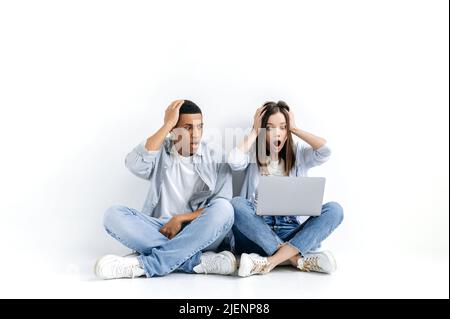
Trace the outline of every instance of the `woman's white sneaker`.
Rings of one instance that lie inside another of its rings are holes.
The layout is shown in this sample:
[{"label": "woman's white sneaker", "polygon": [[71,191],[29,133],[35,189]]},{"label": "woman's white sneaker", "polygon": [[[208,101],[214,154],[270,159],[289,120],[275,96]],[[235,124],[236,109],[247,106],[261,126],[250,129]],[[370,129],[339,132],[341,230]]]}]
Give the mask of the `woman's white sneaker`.
[{"label": "woman's white sneaker", "polygon": [[228,251],[223,251],[219,253],[209,252],[205,252],[201,254],[200,260],[200,264],[194,267],[193,271],[197,273],[212,274],[231,275],[236,271],[237,265],[235,255]]},{"label": "woman's white sneaker", "polygon": [[335,259],[331,252],[327,251],[320,252],[315,252],[308,254],[306,254],[303,258],[299,258],[297,268],[301,270],[301,271],[305,271],[309,272],[311,271],[316,272],[327,273],[331,273],[335,271],[337,267]]},{"label": "woman's white sneaker", "polygon": [[98,260],[95,265],[94,270],[95,274],[100,278],[105,279],[132,278],[139,277],[145,275],[145,272],[140,265],[139,260],[135,257],[124,257],[112,255],[106,255]]},{"label": "woman's white sneaker", "polygon": [[267,258],[254,253],[250,254],[243,253],[241,256],[238,274],[241,277],[246,277],[251,275],[260,274],[264,274],[270,271],[270,264]]}]

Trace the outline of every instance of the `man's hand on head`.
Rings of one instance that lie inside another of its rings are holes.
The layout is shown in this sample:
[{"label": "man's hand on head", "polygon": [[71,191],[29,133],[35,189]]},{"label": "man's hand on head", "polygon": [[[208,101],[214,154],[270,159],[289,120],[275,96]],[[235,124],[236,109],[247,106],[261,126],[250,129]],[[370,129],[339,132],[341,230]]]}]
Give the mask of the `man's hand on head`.
[{"label": "man's hand on head", "polygon": [[164,123],[164,125],[171,129],[173,129],[176,125],[178,121],[179,117],[179,111],[181,107],[184,102],[184,100],[175,100],[168,106],[165,112]]}]

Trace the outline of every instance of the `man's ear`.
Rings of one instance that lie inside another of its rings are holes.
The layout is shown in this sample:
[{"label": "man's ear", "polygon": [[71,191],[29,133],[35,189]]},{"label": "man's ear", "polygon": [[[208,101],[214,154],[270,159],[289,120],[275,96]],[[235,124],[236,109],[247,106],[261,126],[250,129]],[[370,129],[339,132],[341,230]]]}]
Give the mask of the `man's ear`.
[{"label": "man's ear", "polygon": [[181,137],[182,135],[182,131],[183,129],[179,127],[174,127],[170,132],[170,139],[174,141],[176,141],[180,135]]},{"label": "man's ear", "polygon": [[173,141],[175,138],[173,131],[173,129],[171,129],[169,133],[169,139]]}]

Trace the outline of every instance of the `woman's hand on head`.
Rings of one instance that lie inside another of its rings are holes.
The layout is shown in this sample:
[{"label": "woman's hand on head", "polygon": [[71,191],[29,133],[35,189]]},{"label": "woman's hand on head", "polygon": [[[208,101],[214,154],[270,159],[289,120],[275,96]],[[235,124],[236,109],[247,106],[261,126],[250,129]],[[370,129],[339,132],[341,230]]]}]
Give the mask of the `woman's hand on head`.
[{"label": "woman's hand on head", "polygon": [[295,122],[295,118],[292,108],[291,108],[289,112],[289,125],[291,133],[292,131],[297,129],[296,123]]},{"label": "woman's hand on head", "polygon": [[261,128],[262,118],[263,117],[266,110],[264,106],[263,106],[259,108],[258,108],[254,116],[253,124],[253,128],[257,133],[260,128]]}]

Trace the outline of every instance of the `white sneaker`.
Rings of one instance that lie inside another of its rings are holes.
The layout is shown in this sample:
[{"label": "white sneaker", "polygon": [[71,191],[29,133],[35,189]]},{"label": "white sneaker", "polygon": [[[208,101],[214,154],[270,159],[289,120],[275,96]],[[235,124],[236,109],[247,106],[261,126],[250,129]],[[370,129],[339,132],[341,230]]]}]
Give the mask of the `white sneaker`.
[{"label": "white sneaker", "polygon": [[139,277],[145,275],[144,269],[142,269],[138,260],[136,257],[124,257],[112,255],[106,255],[98,260],[95,265],[94,270],[95,274],[100,278],[105,279],[132,278]]},{"label": "white sneaker", "polygon": [[302,258],[298,258],[298,264],[297,268],[301,270],[301,271],[305,271],[309,272],[311,271],[325,273],[331,273],[335,271],[337,267],[336,262],[334,257],[330,251],[323,251],[321,252],[315,252],[307,254]]},{"label": "white sneaker", "polygon": [[269,268],[270,264],[267,258],[254,253],[250,254],[242,253],[240,260],[240,264],[238,274],[241,277],[246,277],[251,275],[260,274],[264,274],[269,272]]},{"label": "white sneaker", "polygon": [[237,265],[235,255],[228,251],[223,251],[219,253],[209,252],[205,252],[201,254],[200,260],[200,264],[194,267],[193,271],[197,273],[212,274],[231,275],[236,271]]}]

